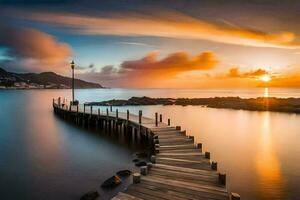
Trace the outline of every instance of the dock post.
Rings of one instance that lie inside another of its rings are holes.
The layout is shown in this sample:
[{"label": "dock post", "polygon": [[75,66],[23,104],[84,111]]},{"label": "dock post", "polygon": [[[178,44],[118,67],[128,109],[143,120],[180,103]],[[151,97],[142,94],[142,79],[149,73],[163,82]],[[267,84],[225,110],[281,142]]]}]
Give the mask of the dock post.
[{"label": "dock post", "polygon": [[112,112],[112,105],[110,105],[110,112]]},{"label": "dock post", "polygon": [[152,163],[156,163],[156,156],[154,155],[152,155],[150,159],[150,160]]},{"label": "dock post", "polygon": [[162,114],[160,114],[160,122],[162,122]]},{"label": "dock post", "polygon": [[139,110],[139,124],[143,123],[142,122],[142,110]]},{"label": "dock post", "polygon": [[108,123],[109,115],[109,111],[107,107],[106,112],[106,118],[105,129],[109,130],[108,129]]},{"label": "dock post", "polygon": [[170,119],[168,119],[168,126],[170,126]]},{"label": "dock post", "polygon": [[158,113],[155,113],[155,125],[158,126]]},{"label": "dock post", "polygon": [[210,159],[210,152],[205,152],[205,157],[206,159]]},{"label": "dock post", "polygon": [[61,97],[59,97],[58,100],[58,105],[60,108],[61,104]]},{"label": "dock post", "polygon": [[135,184],[140,183],[141,177],[140,173],[134,173],[132,177],[133,177],[133,183]]},{"label": "dock post", "polygon": [[147,166],[141,166],[140,169],[140,174],[144,175],[145,177],[148,173],[148,169]]},{"label": "dock post", "polygon": [[219,174],[218,178],[219,176],[218,180],[219,178],[219,183],[223,185],[226,185],[226,174],[224,173],[219,173]]},{"label": "dock post", "polygon": [[181,126],[176,126],[176,130],[181,130]]},{"label": "dock post", "polygon": [[116,120],[118,120],[118,109],[116,109]]},{"label": "dock post", "polygon": [[90,114],[92,117],[93,110],[93,106],[90,106]]},{"label": "dock post", "polygon": [[217,170],[217,162],[213,161],[211,163],[211,169],[213,170]]},{"label": "dock post", "polygon": [[201,150],[199,151],[202,152],[202,143],[198,143],[197,145],[197,149]]},{"label": "dock post", "polygon": [[128,134],[128,130],[129,118],[130,114],[129,116],[129,110],[127,109],[126,123],[125,130],[125,134],[127,135]]},{"label": "dock post", "polygon": [[232,192],[231,193],[231,200],[240,200],[240,195],[236,193]]}]

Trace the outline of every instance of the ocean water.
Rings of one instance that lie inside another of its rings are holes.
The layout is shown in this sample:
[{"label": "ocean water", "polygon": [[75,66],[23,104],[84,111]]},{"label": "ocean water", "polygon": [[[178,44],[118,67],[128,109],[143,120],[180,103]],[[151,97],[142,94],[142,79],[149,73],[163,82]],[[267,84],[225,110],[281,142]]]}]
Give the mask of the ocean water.
[{"label": "ocean water", "polygon": [[[70,90],[7,90],[1,90],[0,96],[0,183],[1,199],[79,199],[84,192],[94,188],[99,189],[100,183],[120,169],[133,168],[132,160],[133,154],[137,149],[123,141],[109,138],[106,133],[97,134],[91,131],[81,129],[66,122],[54,115],[52,109],[52,98],[63,97],[70,98]],[[204,151],[210,151],[212,160],[218,161],[219,170],[227,173],[227,190],[239,193],[243,199],[249,200],[256,199],[262,200],[269,199],[299,199],[300,193],[300,147],[299,143],[300,133],[300,115],[287,113],[246,111],[238,110],[205,108],[198,106],[129,106],[117,108],[121,111],[128,109],[135,114],[142,109],[145,116],[154,117],[155,112],[163,113],[163,120],[170,118],[173,125],[180,125],[187,130],[187,134],[195,136],[196,142],[202,142]],[[233,90],[227,89],[202,90],[172,89],[96,89],[76,90],[75,95],[81,102],[98,101],[113,99],[126,99],[132,96],[167,97],[203,97],[226,96],[256,97],[261,96],[292,97],[300,97],[300,89],[274,89],[258,88]],[[126,186],[128,179],[122,186],[107,192],[100,191],[103,199],[107,199]]]}]

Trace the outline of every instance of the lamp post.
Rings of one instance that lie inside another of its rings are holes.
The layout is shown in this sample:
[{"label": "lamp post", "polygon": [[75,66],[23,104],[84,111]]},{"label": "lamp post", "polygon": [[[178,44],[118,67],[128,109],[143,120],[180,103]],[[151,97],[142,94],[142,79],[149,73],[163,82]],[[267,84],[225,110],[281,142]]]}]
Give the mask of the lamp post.
[{"label": "lamp post", "polygon": [[75,64],[73,59],[71,63],[70,63],[72,71],[72,104],[74,104],[74,72]]}]

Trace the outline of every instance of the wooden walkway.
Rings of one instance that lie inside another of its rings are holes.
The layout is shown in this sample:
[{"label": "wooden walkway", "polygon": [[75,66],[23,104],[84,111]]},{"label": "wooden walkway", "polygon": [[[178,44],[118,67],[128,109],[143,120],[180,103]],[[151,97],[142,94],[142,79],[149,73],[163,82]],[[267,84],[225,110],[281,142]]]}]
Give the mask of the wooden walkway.
[{"label": "wooden walkway", "polygon": [[209,152],[202,153],[202,143],[194,144],[194,138],[191,136],[187,136],[185,131],[180,130],[180,127],[169,126],[158,119],[158,115],[156,113],[156,119],[152,119],[143,117],[141,112],[137,115],[127,113],[115,112],[110,112],[107,108],[106,112],[96,110],[91,107],[85,107],[81,105],[69,107],[64,105],[59,105],[54,102],[53,106],[61,112],[70,113],[83,116],[87,115],[92,116],[97,119],[109,120],[118,120],[119,124],[127,126],[131,125],[137,128],[138,132],[150,135],[155,151],[150,160],[153,163],[141,168],[141,172],[133,173],[133,183],[125,191],[119,192],[116,196],[111,199],[116,200],[137,200],[141,199],[158,200],[182,200],[186,199],[211,200],[240,199],[239,195],[235,193],[228,194],[226,187],[226,174],[217,172],[217,163],[211,161]]}]

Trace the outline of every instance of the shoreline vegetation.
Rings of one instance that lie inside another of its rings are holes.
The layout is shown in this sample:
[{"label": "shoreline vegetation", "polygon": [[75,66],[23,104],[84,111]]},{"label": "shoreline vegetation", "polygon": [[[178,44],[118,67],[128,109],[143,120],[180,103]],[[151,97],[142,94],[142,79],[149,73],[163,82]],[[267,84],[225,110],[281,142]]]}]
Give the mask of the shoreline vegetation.
[{"label": "shoreline vegetation", "polygon": [[101,106],[129,106],[152,105],[175,105],[188,106],[186,105],[202,106],[212,108],[221,108],[241,110],[260,111],[270,111],[281,112],[296,113],[300,113],[300,98],[287,98],[265,97],[251,98],[229,97],[224,97],[202,98],[152,98],[144,96],[145,97],[132,97],[128,100],[116,99],[106,101],[96,102],[92,102],[86,103],[86,105]]}]

